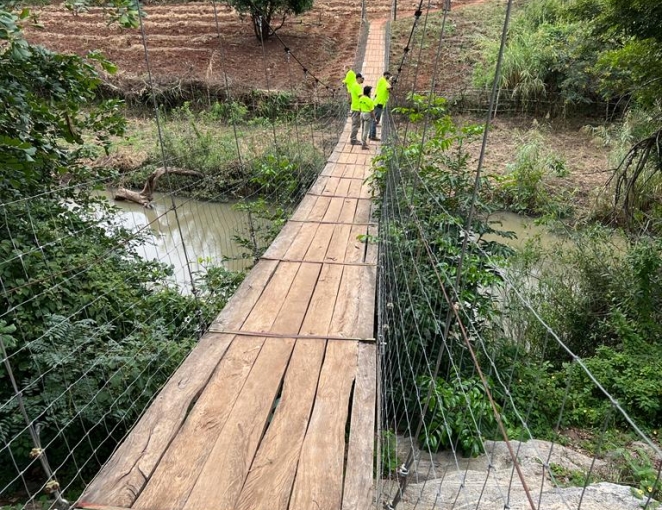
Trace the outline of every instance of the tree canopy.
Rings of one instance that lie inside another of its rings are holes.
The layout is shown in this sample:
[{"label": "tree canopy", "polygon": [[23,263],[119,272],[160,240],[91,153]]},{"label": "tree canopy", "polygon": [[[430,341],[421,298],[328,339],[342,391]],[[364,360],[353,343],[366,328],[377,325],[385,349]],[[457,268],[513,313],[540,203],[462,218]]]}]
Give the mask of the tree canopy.
[{"label": "tree canopy", "polygon": [[[265,40],[278,30],[283,24],[288,16],[301,14],[313,8],[313,0],[227,0],[227,3],[238,11],[241,15],[250,15],[254,31],[258,40]],[[280,23],[277,27],[273,25],[275,18],[280,18]]]}]

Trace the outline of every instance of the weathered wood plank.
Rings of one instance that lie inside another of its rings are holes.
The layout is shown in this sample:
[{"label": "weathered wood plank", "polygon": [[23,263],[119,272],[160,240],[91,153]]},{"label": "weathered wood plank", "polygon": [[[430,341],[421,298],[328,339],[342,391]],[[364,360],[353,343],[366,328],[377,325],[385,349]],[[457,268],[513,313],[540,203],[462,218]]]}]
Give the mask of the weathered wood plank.
[{"label": "weathered wood plank", "polygon": [[[161,460],[158,466],[135,502],[133,508],[148,510],[164,508],[175,510],[183,507],[210,453],[210,446],[220,434],[259,353],[266,339],[258,337],[237,337],[228,350],[181,429]],[[249,331],[269,331],[275,322],[300,266],[295,263],[280,263],[270,281],[243,325]]]},{"label": "weathered wood plank", "polygon": [[344,198],[335,197],[330,199],[331,200],[328,208],[322,220],[326,222],[337,222],[343,206]]},{"label": "weathered wood plank", "polygon": [[363,199],[371,199],[373,195],[373,189],[372,185],[364,181],[363,181],[360,188],[359,197]]},{"label": "weathered wood plank", "polygon": [[[264,344],[219,437],[213,447],[184,507],[185,510],[196,510],[209,507],[209,502],[213,500],[215,508],[234,509],[259,443],[262,436],[295,342],[293,339],[267,339]],[[299,269],[271,331],[276,333],[290,331],[298,333],[304,318],[320,272],[321,264],[302,264]]]},{"label": "weathered wood plank", "polygon": [[[207,333],[167,383],[131,432],[83,493],[80,499],[91,503],[130,507],[145,484],[186,418],[189,407],[208,382],[231,341],[232,336]],[[262,293],[264,287],[272,276],[279,263],[270,261],[260,261],[250,273],[214,323],[213,327],[239,329]]]},{"label": "weathered wood plank", "polygon": [[304,260],[309,261],[317,261],[321,262],[325,256],[333,235],[335,225],[331,224],[320,224],[317,230],[316,234],[311,243],[309,248],[306,253]]},{"label": "weathered wood plank", "polygon": [[366,247],[365,242],[360,240],[360,236],[366,236],[368,231],[368,225],[354,225],[351,229],[346,247],[345,260],[346,263],[362,263],[364,260]]},{"label": "weathered wood plank", "polygon": [[329,333],[335,335],[356,338],[369,338],[373,336],[374,311],[374,300],[376,281],[376,268],[371,266],[345,266],[331,326]]},{"label": "weathered wood plank", "polygon": [[318,196],[315,204],[305,219],[311,221],[322,221],[331,202],[331,198],[327,197]]},{"label": "weathered wood plank", "polygon": [[246,277],[238,289],[212,324],[209,331],[213,332],[216,330],[223,331],[229,329],[238,329],[247,317],[275,272],[279,264],[274,261],[259,261]]},{"label": "weathered wood plank", "polygon": [[314,184],[312,185],[308,191],[309,194],[313,194],[318,195],[322,194],[326,186],[329,181],[330,177],[322,175],[319,175]]},{"label": "weathered wood plank", "polygon": [[101,505],[90,503],[82,502],[78,502],[73,510],[130,510],[130,509],[123,507],[111,506]]},{"label": "weathered wood plank", "polygon": [[358,179],[352,179],[351,182],[350,180],[351,184],[349,191],[349,196],[353,197],[354,198],[361,198],[361,189],[363,181],[362,181]]},{"label": "weathered wood plank", "polygon": [[375,345],[361,343],[358,347],[358,364],[353,396],[352,410],[343,496],[342,510],[355,510],[371,508],[373,496],[373,473],[372,469],[374,452],[376,397],[376,356]]},{"label": "weathered wood plank", "polygon": [[356,370],[357,343],[348,341],[329,341],[327,348],[321,372],[313,410],[303,444],[291,497],[289,510],[309,510],[317,508],[333,510],[341,508],[345,445],[345,433],[350,395]]},{"label": "weathered wood plank", "polygon": [[378,261],[378,253],[379,247],[377,239],[378,233],[378,227],[374,225],[368,227],[368,244],[366,248],[365,263],[371,263],[376,264]]},{"label": "weathered wood plank", "polygon": [[349,223],[354,222],[354,218],[358,201],[356,199],[348,198],[343,201],[343,205],[340,213],[338,218],[338,222]]},{"label": "weathered wood plank", "polygon": [[[285,377],[280,401],[273,418],[258,451],[241,494],[238,504],[238,510],[287,510],[300,452],[314,400],[326,343],[318,340],[297,340]],[[301,330],[301,334],[327,333],[332,316],[343,270],[342,266],[324,265],[311,301],[309,310]]]},{"label": "weathered wood plank", "polygon": [[356,212],[354,222],[367,224],[373,221],[372,216],[372,205],[370,200],[360,199],[362,200],[358,200]]},{"label": "weathered wood plank", "polygon": [[302,223],[298,235],[293,241],[290,246],[286,251],[283,258],[294,260],[302,260],[308,250],[320,224],[312,223]]},{"label": "weathered wood plank", "polygon": [[354,181],[351,179],[346,179],[342,178],[344,179],[340,179],[334,192],[335,196],[345,197],[350,196],[349,191],[350,184]]},{"label": "weathered wood plank", "polygon": [[264,258],[279,259],[284,258],[286,252],[298,236],[302,224],[297,222],[287,222],[276,238],[269,247],[264,254]]},{"label": "weathered wood plank", "polygon": [[341,178],[333,176],[335,177],[328,177],[326,182],[320,194],[327,195],[336,195],[335,191],[339,183],[340,179]]},{"label": "weathered wood plank", "polygon": [[305,195],[301,202],[292,216],[291,219],[299,221],[306,219],[316,202],[318,198],[314,195]]},{"label": "weathered wood plank", "polygon": [[324,258],[325,261],[331,261],[340,263],[345,262],[345,254],[347,249],[347,245],[352,226],[350,225],[336,225],[328,249]]}]

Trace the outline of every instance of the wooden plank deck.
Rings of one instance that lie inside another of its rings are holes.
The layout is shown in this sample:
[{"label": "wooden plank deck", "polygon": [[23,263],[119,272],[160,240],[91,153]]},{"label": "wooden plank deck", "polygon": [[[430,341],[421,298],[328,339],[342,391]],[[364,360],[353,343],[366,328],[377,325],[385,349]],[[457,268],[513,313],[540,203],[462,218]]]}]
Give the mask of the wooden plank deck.
[{"label": "wooden plank deck", "polygon": [[[371,190],[366,181],[377,146],[373,144],[368,151],[349,144],[349,121],[328,163],[304,200],[215,322],[75,505],[80,509],[201,510],[360,510],[371,507],[376,395],[376,347],[373,339],[377,252],[376,247],[360,240],[358,236],[375,235],[376,225],[371,213]],[[384,24],[371,25],[363,70],[367,83],[374,85],[384,69]]]}]

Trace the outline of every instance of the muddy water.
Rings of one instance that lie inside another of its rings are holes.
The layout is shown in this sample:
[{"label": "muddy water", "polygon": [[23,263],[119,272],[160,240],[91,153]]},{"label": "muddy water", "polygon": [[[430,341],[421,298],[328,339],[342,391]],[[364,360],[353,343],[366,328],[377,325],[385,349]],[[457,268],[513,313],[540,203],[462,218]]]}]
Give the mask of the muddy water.
[{"label": "muddy water", "polygon": [[245,212],[235,210],[232,203],[223,203],[203,202],[183,197],[174,199],[181,228],[181,236],[170,196],[163,194],[155,194],[154,209],[146,209],[139,205],[131,202],[112,200],[112,193],[109,191],[100,193],[119,209],[118,219],[123,226],[134,232],[139,230],[147,234],[147,242],[137,248],[139,255],[148,260],[157,260],[174,266],[174,278],[180,288],[189,289],[190,281],[186,261],[187,256],[193,273],[203,271],[206,266],[223,264],[229,270],[241,270],[251,262],[246,260],[231,260],[244,252],[233,239],[234,235],[248,236],[248,218]]},{"label": "muddy water", "polygon": [[544,226],[536,224],[534,219],[514,213],[502,211],[491,215],[489,221],[494,229],[504,231],[514,232],[517,237],[513,239],[509,239],[495,235],[486,235],[485,239],[492,241],[497,241],[514,249],[519,249],[524,247],[529,240],[539,238],[542,248],[548,248],[558,243],[562,238],[550,232],[548,228]]}]

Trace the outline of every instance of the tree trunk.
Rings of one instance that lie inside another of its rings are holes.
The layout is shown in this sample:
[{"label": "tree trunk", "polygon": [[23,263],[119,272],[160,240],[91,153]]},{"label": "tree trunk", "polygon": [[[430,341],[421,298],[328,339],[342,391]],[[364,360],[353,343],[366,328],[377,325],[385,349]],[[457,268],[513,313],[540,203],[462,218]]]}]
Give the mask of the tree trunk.
[{"label": "tree trunk", "polygon": [[256,12],[251,12],[251,18],[253,25],[254,32],[258,41],[266,41],[275,31],[274,29],[273,32],[271,26],[272,14],[270,10],[266,15],[262,15]]},{"label": "tree trunk", "polygon": [[155,170],[147,179],[142,191],[138,192],[127,189],[123,187],[119,187],[115,194],[114,199],[120,201],[125,200],[134,202],[148,208],[152,207],[151,203],[153,199],[153,193],[155,192],[158,181],[163,175],[169,174],[189,176],[201,178],[205,176],[201,172],[180,168],[168,168],[160,167]]}]

